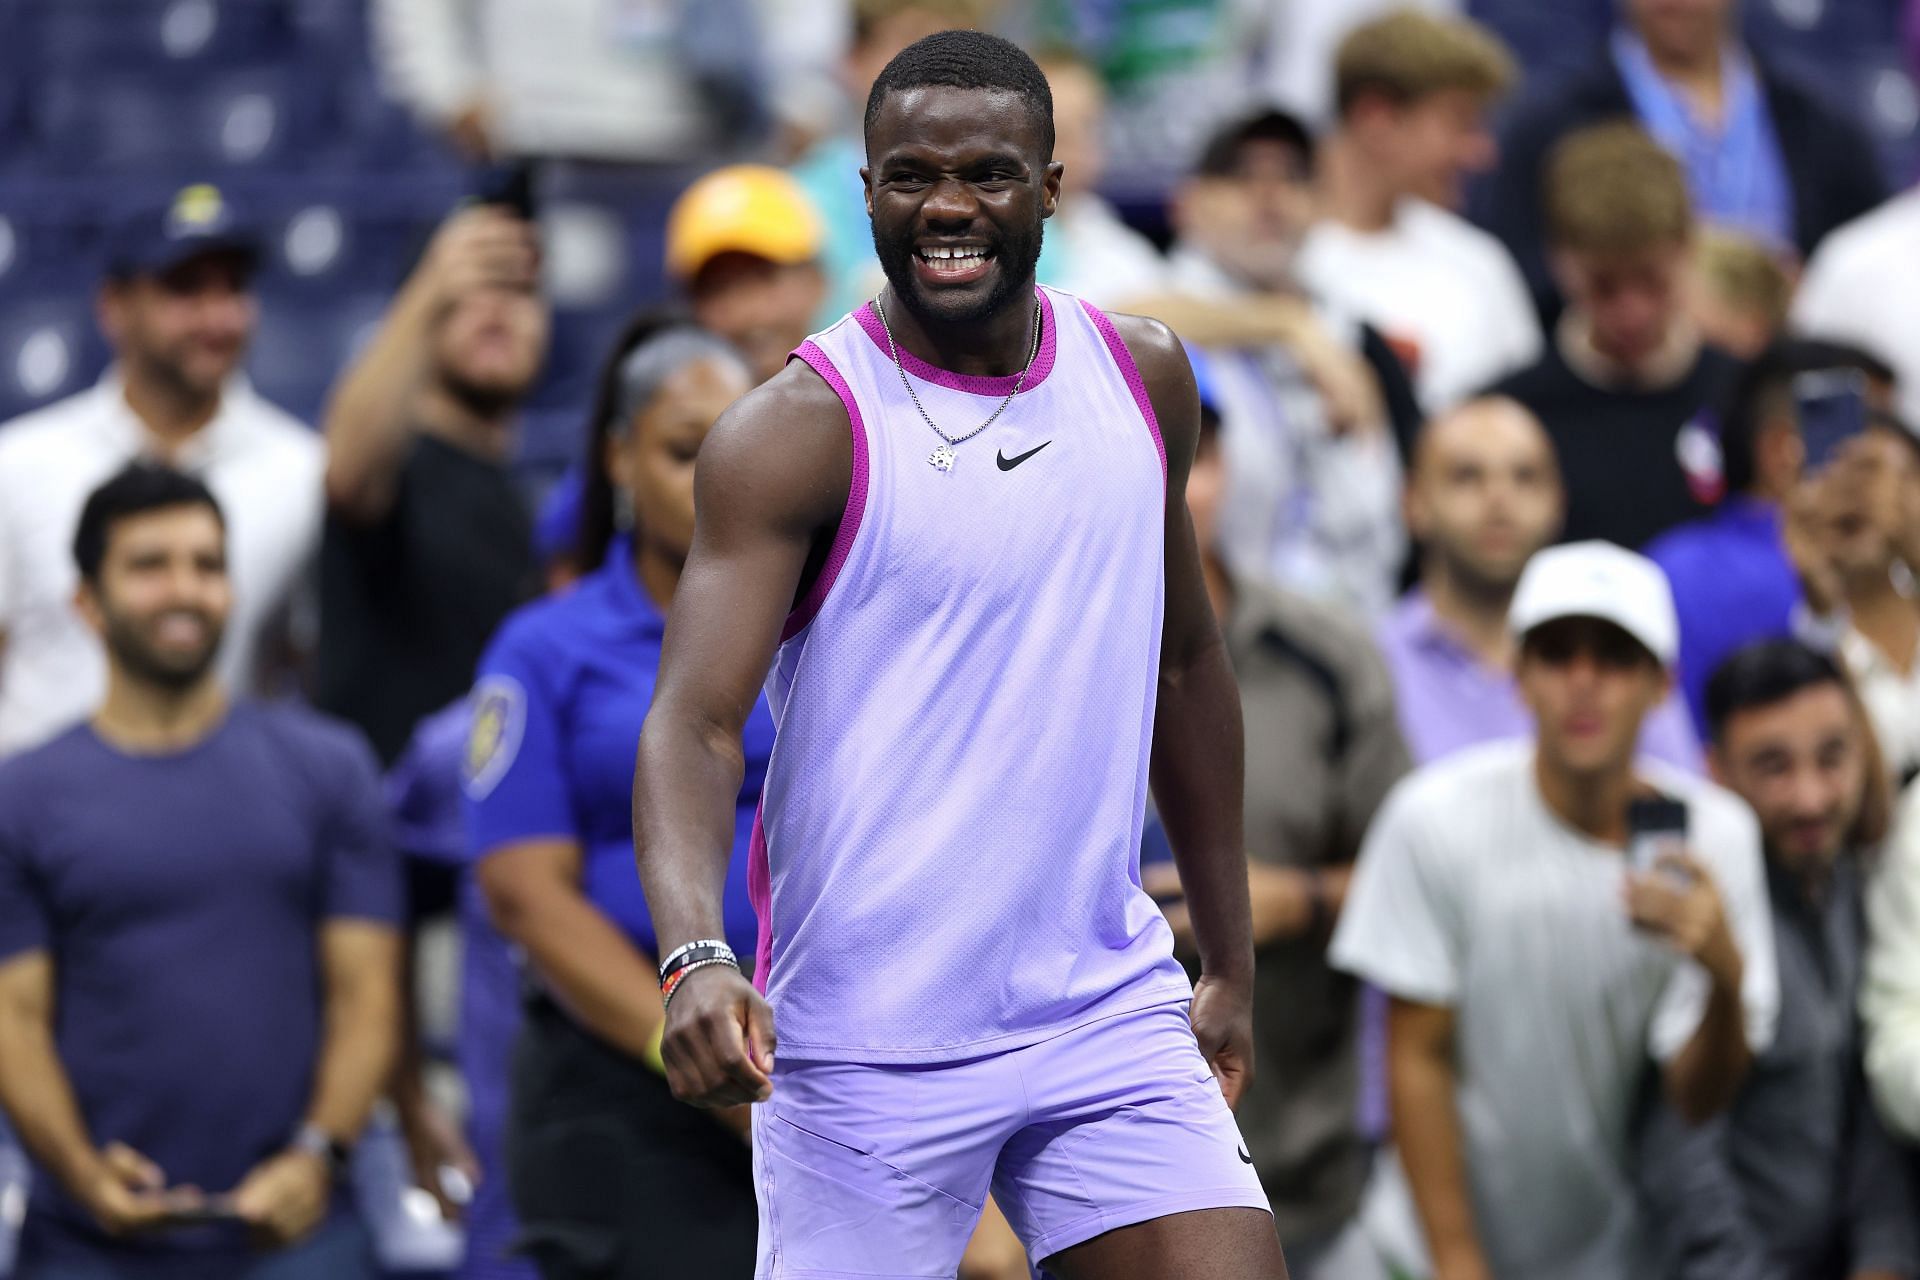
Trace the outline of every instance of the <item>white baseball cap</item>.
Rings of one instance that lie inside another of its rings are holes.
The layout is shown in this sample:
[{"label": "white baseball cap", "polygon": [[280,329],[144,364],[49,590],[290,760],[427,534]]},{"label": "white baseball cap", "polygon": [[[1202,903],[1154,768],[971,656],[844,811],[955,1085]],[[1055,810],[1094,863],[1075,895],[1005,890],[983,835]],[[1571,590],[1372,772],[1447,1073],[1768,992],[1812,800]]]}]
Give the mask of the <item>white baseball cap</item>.
[{"label": "white baseball cap", "polygon": [[1568,617],[1592,617],[1617,625],[1645,646],[1664,667],[1673,667],[1678,652],[1678,622],[1670,586],[1662,570],[1648,558],[1608,542],[1595,540],[1552,547],[1537,552],[1527,563],[1515,591],[1507,619],[1510,632],[1518,638],[1546,623]]}]

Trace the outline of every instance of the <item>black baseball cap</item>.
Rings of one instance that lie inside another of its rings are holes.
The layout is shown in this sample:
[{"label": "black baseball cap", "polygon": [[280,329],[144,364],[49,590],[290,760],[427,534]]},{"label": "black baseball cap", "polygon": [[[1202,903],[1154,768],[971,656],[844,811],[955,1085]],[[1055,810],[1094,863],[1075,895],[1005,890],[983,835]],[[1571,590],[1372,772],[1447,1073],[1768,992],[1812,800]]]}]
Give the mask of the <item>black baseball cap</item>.
[{"label": "black baseball cap", "polygon": [[109,276],[120,279],[164,273],[192,259],[213,253],[240,257],[249,273],[259,260],[259,245],[253,230],[243,222],[238,211],[216,186],[202,183],[183,187],[164,208],[142,210],[125,219],[111,235],[107,266]]},{"label": "black baseball cap", "polygon": [[1212,136],[1203,150],[1195,170],[1197,175],[1207,177],[1232,177],[1238,173],[1241,149],[1251,143],[1268,142],[1280,143],[1298,151],[1307,167],[1311,167],[1315,152],[1315,140],[1310,130],[1297,116],[1278,108],[1267,108],[1227,123]]}]

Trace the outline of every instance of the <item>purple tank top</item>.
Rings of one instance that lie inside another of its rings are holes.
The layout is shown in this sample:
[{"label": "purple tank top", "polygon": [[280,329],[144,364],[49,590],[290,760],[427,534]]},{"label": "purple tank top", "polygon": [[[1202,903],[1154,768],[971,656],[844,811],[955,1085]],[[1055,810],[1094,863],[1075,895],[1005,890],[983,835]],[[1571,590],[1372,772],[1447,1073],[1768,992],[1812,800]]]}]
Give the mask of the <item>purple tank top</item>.
[{"label": "purple tank top", "polygon": [[[1161,914],[1140,887],[1138,863],[1157,682],[1164,594],[1165,452],[1141,376],[1107,317],[1072,296],[1042,289],[1043,341],[1024,388],[989,429],[958,447],[951,472],[928,463],[939,442],[907,398],[871,305],[815,336],[795,352],[837,391],[852,423],[852,486],[837,536],[817,583],[789,619],[766,690],[778,730],[752,846],[750,880],[762,921],[756,979],[771,999],[782,1057],[877,1062],[949,1061],[1035,1042],[1085,1021],[1192,996]],[[952,436],[985,420],[1014,379],[950,374],[900,352],[925,410]]]}]

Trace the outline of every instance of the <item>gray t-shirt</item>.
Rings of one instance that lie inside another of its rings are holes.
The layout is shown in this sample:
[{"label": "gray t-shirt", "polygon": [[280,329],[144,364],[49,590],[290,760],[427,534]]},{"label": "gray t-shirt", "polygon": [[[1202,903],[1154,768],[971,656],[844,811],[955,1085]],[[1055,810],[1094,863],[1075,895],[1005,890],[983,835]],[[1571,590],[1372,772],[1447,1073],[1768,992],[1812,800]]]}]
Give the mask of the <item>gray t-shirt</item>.
[{"label": "gray t-shirt", "polygon": [[[1455,1009],[1459,1112],[1475,1219],[1489,1263],[1497,1276],[1609,1280],[1637,1273],[1642,1241],[1635,1215],[1628,1147],[1632,1104],[1651,1062],[1671,1059],[1687,1044],[1705,1008],[1706,973],[1632,927],[1621,899],[1625,854],[1572,830],[1548,810],[1534,781],[1531,744],[1512,741],[1466,751],[1412,775],[1390,795],[1363,849],[1332,951],[1333,963],[1402,999]],[[1699,779],[1644,761],[1642,776],[1689,806],[1691,848],[1714,878],[1745,961],[1743,996],[1749,1042],[1758,1050],[1771,1040],[1779,990],[1757,824],[1742,801]]]}]

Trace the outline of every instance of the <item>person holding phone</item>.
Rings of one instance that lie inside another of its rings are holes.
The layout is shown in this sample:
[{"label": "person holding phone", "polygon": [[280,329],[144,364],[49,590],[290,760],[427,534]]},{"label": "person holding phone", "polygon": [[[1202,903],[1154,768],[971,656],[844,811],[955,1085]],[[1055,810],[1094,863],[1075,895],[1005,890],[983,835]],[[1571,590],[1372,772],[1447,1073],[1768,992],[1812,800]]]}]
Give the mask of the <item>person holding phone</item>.
[{"label": "person holding phone", "polygon": [[[1389,994],[1389,1076],[1396,1158],[1378,1179],[1365,1215],[1373,1238],[1399,1269],[1444,1280],[1611,1280],[1644,1273],[1649,1241],[1632,1201],[1631,1119],[1642,1082],[1653,1073],[1678,1112],[1696,1122],[1725,1109],[1753,1052],[1769,1043],[1778,1001],[1758,833],[1748,810],[1718,786],[1635,755],[1642,721],[1668,693],[1677,642],[1673,605],[1660,570],[1643,557],[1606,543],[1582,542],[1541,551],[1526,566],[1508,616],[1519,650],[1515,677],[1533,720],[1534,738],[1473,748],[1416,771],[1390,795],[1363,845],[1332,947],[1332,962]],[[1685,852],[1662,848],[1644,868],[1629,862],[1634,800],[1658,796],[1685,806]]]},{"label": "person holding phone", "polygon": [[1641,1196],[1662,1251],[1660,1274],[1674,1280],[1720,1280],[1732,1276],[1798,1280],[1913,1280],[1920,1272],[1913,1194],[1902,1157],[1883,1127],[1865,1085],[1860,1004],[1866,934],[1863,890],[1888,823],[1891,796],[1864,713],[1840,666],[1830,657],[1791,640],[1772,640],[1744,648],[1721,666],[1708,684],[1714,775],[1751,806],[1761,825],[1782,998],[1774,1044],[1759,1053],[1727,1116],[1705,1126],[1689,1126],[1657,1098],[1639,1141]]},{"label": "person holding phone", "polygon": [[1806,604],[1796,633],[1816,646],[1838,652],[1867,707],[1888,768],[1902,784],[1920,774],[1920,613],[1912,594],[1914,571],[1920,567],[1920,443],[1904,425],[1886,415],[1867,411],[1861,426],[1834,447],[1830,463],[1803,482],[1785,521],[1786,544]]},{"label": "person holding phone", "polygon": [[77,604],[108,652],[108,691],[90,720],[0,768],[0,1099],[37,1167],[15,1277],[30,1280],[370,1280],[375,1273],[365,1233],[337,1179],[396,1058],[400,891],[372,755],[352,729],[291,705],[231,701],[212,668],[231,609],[225,515],[202,482],[155,464],[134,464],[93,492],[80,515],[73,550],[81,580]]},{"label": "person holding phone", "polygon": [[1705,688],[1708,677],[1732,653],[1756,640],[1792,635],[1804,593],[1795,560],[1812,485],[1849,438],[1865,428],[1869,418],[1892,403],[1892,373],[1883,363],[1857,348],[1796,338],[1775,342],[1742,373],[1719,415],[1721,466],[1726,493],[1712,513],[1682,525],[1654,541],[1646,551],[1666,574],[1674,596],[1680,628],[1678,681],[1700,736],[1707,735]]}]

